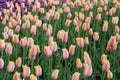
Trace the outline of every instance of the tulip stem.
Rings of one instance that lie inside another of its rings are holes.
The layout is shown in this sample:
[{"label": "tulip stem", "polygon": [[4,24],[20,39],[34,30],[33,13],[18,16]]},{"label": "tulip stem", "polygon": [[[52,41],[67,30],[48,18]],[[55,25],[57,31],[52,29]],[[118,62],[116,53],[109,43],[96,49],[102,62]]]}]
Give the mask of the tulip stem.
[{"label": "tulip stem", "polygon": [[34,73],[33,68],[35,67],[33,66],[34,62],[33,59],[31,63],[32,73]]}]

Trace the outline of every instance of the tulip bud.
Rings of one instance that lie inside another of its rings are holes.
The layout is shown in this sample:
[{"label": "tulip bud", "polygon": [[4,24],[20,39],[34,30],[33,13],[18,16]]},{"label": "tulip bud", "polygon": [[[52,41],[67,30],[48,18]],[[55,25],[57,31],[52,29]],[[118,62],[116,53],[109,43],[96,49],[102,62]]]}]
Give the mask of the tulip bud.
[{"label": "tulip bud", "polygon": [[14,44],[18,44],[19,42],[19,35],[14,34],[12,37],[12,41]]},{"label": "tulip bud", "polygon": [[102,66],[102,70],[105,72],[107,72],[110,68],[110,64],[108,60],[104,61],[104,62]]},{"label": "tulip bud", "polygon": [[94,32],[93,36],[93,40],[96,41],[98,41],[99,37],[99,33],[98,32]]},{"label": "tulip bud", "polygon": [[65,26],[68,28],[70,25],[72,21],[67,19],[65,23]]},{"label": "tulip bud", "polygon": [[50,44],[50,48],[52,52],[53,53],[57,51],[57,43],[55,42],[51,42]]},{"label": "tulip bud", "polygon": [[25,36],[23,39],[22,37],[19,43],[22,48],[24,48],[26,46],[27,42],[27,38]]},{"label": "tulip bud", "polygon": [[6,54],[10,56],[11,54],[12,56],[12,50],[13,48],[11,43],[7,43],[6,45],[6,49],[5,50]]},{"label": "tulip bud", "polygon": [[77,57],[76,62],[76,67],[77,69],[81,69],[82,67],[82,63],[79,57],[78,59]]},{"label": "tulip bud", "polygon": [[53,71],[51,76],[53,80],[56,80],[58,78],[59,70],[57,69]]},{"label": "tulip bud", "polygon": [[39,77],[42,75],[42,70],[41,66],[37,65],[39,66],[34,66],[35,71],[35,75]]},{"label": "tulip bud", "polygon": [[22,74],[23,79],[24,78],[28,78],[30,75],[30,67],[25,66],[27,65],[22,65],[22,71],[23,69]]},{"label": "tulip bud", "polygon": [[2,32],[4,40],[8,40],[9,37],[7,33],[8,32],[4,32],[3,34]]},{"label": "tulip bud", "polygon": [[0,39],[0,50],[4,50],[5,48],[5,44],[4,40]]},{"label": "tulip bud", "polygon": [[84,39],[82,38],[76,38],[76,42],[79,47],[82,48],[84,47]]},{"label": "tulip bud", "polygon": [[52,50],[51,52],[50,46],[45,46],[44,49],[44,54],[48,57],[50,57],[52,54]]},{"label": "tulip bud", "polygon": [[33,74],[30,75],[30,80],[37,80],[37,77]]},{"label": "tulip bud", "polygon": [[79,72],[75,72],[72,76],[72,80],[79,80],[80,74]]},{"label": "tulip bud", "polygon": [[15,73],[13,76],[13,80],[21,80],[20,77],[20,73],[16,72]]},{"label": "tulip bud", "polygon": [[37,52],[37,50],[36,45],[32,45],[30,49],[29,50],[29,58],[30,60],[34,60],[36,56]]},{"label": "tulip bud", "polygon": [[33,38],[28,38],[27,45],[29,49],[34,43],[34,42]]},{"label": "tulip bud", "polygon": [[36,35],[36,26],[34,25],[32,25],[31,29],[31,33],[32,35]]},{"label": "tulip bud", "polygon": [[19,57],[17,58],[15,63],[17,68],[21,67],[22,61],[23,60]]},{"label": "tulip bud", "polygon": [[108,28],[108,21],[107,20],[105,21],[104,22],[102,30],[103,32],[107,32]]},{"label": "tulip bud", "polygon": [[119,17],[112,17],[112,24],[117,25],[119,20]]},{"label": "tulip bud", "polygon": [[92,37],[93,33],[93,29],[91,27],[89,30],[89,35],[91,35]]},{"label": "tulip bud", "polygon": [[13,61],[9,61],[8,65],[7,66],[7,72],[12,73],[10,72],[14,72],[15,64]]},{"label": "tulip bud", "polygon": [[107,78],[110,80],[113,78],[113,74],[109,69],[107,72]]},{"label": "tulip bud", "polygon": [[63,48],[65,49],[62,49],[63,56],[63,60],[64,58],[65,60],[69,58],[69,54],[67,49]]},{"label": "tulip bud", "polygon": [[71,45],[69,48],[69,51],[70,55],[74,55],[75,53],[75,48],[76,46],[75,45]]},{"label": "tulip bud", "polygon": [[89,45],[89,42],[88,37],[85,37],[84,42],[85,45]]},{"label": "tulip bud", "polygon": [[67,43],[68,39],[68,32],[64,32],[64,34],[62,36],[62,41],[63,43]]},{"label": "tulip bud", "polygon": [[86,77],[90,77],[92,74],[92,66],[85,63],[84,66],[84,76]]}]

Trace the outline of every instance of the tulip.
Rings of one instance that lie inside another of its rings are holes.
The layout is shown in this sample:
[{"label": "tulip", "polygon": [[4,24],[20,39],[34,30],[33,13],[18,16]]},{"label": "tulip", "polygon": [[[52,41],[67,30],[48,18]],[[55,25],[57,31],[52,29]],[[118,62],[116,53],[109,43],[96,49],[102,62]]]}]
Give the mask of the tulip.
[{"label": "tulip", "polygon": [[33,74],[30,75],[30,80],[37,80],[37,77]]},{"label": "tulip", "polygon": [[7,72],[12,73],[10,72],[14,72],[15,64],[13,61],[9,61],[8,65],[7,66]]},{"label": "tulip", "polygon": [[82,63],[79,57],[78,59],[77,57],[76,62],[76,67],[77,69],[81,69],[82,67]]},{"label": "tulip", "polygon": [[93,36],[93,40],[96,41],[98,41],[99,37],[99,33],[98,32],[94,32]]},{"label": "tulip", "polygon": [[44,49],[44,54],[48,57],[50,57],[52,54],[52,50],[51,52],[50,46],[45,46]]},{"label": "tulip", "polygon": [[11,43],[7,43],[6,46],[5,50],[6,54],[10,56],[11,54],[12,56],[12,50],[13,48]]},{"label": "tulip", "polygon": [[90,77],[92,74],[92,66],[85,63],[84,66],[84,76],[86,77]]},{"label": "tulip", "polygon": [[63,43],[67,43],[68,39],[68,32],[65,32],[62,36],[62,41]]},{"label": "tulip", "polygon": [[85,45],[89,45],[89,42],[88,37],[85,37],[84,42]]},{"label": "tulip", "polygon": [[19,35],[13,34],[12,38],[12,42],[15,44],[18,44],[19,42]]},{"label": "tulip", "polygon": [[82,48],[84,47],[84,39],[82,38],[76,38],[76,42],[79,47]]},{"label": "tulip", "polygon": [[4,65],[4,61],[1,57],[0,59],[0,70],[3,69]]},{"label": "tulip", "polygon": [[20,73],[16,72],[15,73],[13,76],[13,80],[21,80],[20,77]]},{"label": "tulip", "polygon": [[79,72],[75,72],[72,76],[72,80],[79,80],[80,74]]},{"label": "tulip", "polygon": [[57,69],[53,71],[51,76],[53,80],[56,80],[58,78],[59,70]]},{"label": "tulip", "polygon": [[103,27],[102,30],[103,32],[107,32],[108,28],[108,21],[104,21]]},{"label": "tulip", "polygon": [[5,48],[5,44],[4,40],[0,39],[0,50],[4,50]]},{"label": "tulip", "polygon": [[29,37],[31,38],[28,38],[27,43],[27,47],[30,48],[34,43],[34,42],[33,38]]},{"label": "tulip", "polygon": [[2,32],[4,40],[8,40],[9,37],[7,33],[8,32],[4,32],[3,34]]},{"label": "tulip", "polygon": [[55,12],[54,18],[57,22],[58,21],[60,17],[60,13],[59,12]]},{"label": "tulip", "polygon": [[42,75],[42,69],[40,65],[36,66],[34,66],[35,71],[35,75],[39,77]]},{"label": "tulip", "polygon": [[108,60],[104,61],[104,62],[102,66],[102,70],[105,72],[107,72],[110,68],[110,64]]},{"label": "tulip", "polygon": [[23,69],[22,74],[23,79],[24,78],[28,78],[30,75],[30,67],[25,66],[27,65],[22,65],[22,71]]},{"label": "tulip", "polygon": [[36,45],[32,45],[30,49],[29,50],[29,58],[30,60],[34,60],[36,56],[37,52],[37,48]]},{"label": "tulip", "polygon": [[118,24],[119,18],[117,17],[112,17],[112,24],[117,25]]},{"label": "tulip", "polygon": [[22,61],[21,57],[19,57],[17,58],[15,63],[17,68],[21,67]]},{"label": "tulip", "polygon": [[50,44],[50,48],[52,52],[53,53],[57,51],[57,43],[55,42],[51,42]]},{"label": "tulip", "polygon": [[38,55],[41,51],[40,50],[40,49],[39,45],[36,45]]},{"label": "tulip", "polygon": [[109,69],[107,72],[107,78],[110,80],[113,78],[113,74]]},{"label": "tulip", "polygon": [[21,38],[19,43],[22,48],[24,48],[26,46],[27,42],[27,38],[25,37],[23,38]]},{"label": "tulip", "polygon": [[69,58],[69,54],[67,49],[65,47],[63,50],[62,48],[63,58],[64,60],[65,58],[65,60]]},{"label": "tulip", "polygon": [[69,51],[70,55],[74,55],[75,53],[75,48],[76,46],[75,45],[71,45],[69,48]]},{"label": "tulip", "polygon": [[69,27],[72,21],[68,19],[67,19],[65,23],[65,26],[68,27]]},{"label": "tulip", "polygon": [[36,26],[34,25],[32,25],[31,29],[31,33],[32,35],[36,35]]},{"label": "tulip", "polygon": [[92,37],[93,33],[93,29],[91,27],[89,30],[89,33]]}]

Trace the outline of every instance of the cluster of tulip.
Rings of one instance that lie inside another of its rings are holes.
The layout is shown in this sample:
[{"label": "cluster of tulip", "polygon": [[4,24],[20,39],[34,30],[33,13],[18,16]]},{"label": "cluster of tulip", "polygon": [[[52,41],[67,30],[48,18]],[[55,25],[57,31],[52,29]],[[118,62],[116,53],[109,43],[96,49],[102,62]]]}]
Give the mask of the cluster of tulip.
[{"label": "cluster of tulip", "polygon": [[[27,80],[82,80],[80,79],[89,80],[112,80],[110,79],[116,80],[120,78],[119,73],[120,75],[120,70],[119,66],[120,58],[119,60],[120,55],[118,54],[120,51],[120,43],[119,45],[120,37],[119,19],[120,7],[120,0],[19,0],[17,1],[10,1],[6,2],[6,8],[3,9],[3,11],[0,11],[0,22],[1,26],[2,26],[0,30],[2,34],[0,34],[0,75],[0,80],[3,76],[3,80],[22,80],[20,79]],[[100,58],[101,55],[101,60]]]}]

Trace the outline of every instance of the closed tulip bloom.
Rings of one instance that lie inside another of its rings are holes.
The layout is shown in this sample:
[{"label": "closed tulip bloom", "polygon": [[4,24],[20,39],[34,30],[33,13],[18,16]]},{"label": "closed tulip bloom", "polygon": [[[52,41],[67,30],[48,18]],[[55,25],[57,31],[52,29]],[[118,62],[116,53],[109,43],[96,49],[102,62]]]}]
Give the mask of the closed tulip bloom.
[{"label": "closed tulip bloom", "polygon": [[22,48],[24,48],[26,46],[27,42],[27,38],[25,37],[23,38],[21,38],[19,43]]},{"label": "closed tulip bloom", "polygon": [[72,16],[72,14],[70,13],[69,14],[68,12],[67,17],[69,20]]},{"label": "closed tulip bloom", "polygon": [[112,24],[117,25],[119,20],[119,17],[112,17]]},{"label": "closed tulip bloom", "polygon": [[96,41],[98,41],[99,37],[99,33],[98,32],[94,32],[93,36],[93,40]]},{"label": "closed tulip bloom", "polygon": [[78,59],[77,57],[76,62],[76,67],[77,69],[81,69],[82,67],[82,63],[79,57]]},{"label": "closed tulip bloom", "polygon": [[115,26],[114,32],[117,33],[119,33],[120,31],[120,30],[119,26]]},{"label": "closed tulip bloom", "polygon": [[113,74],[109,69],[107,72],[107,78],[110,80],[113,78]]},{"label": "closed tulip bloom", "polygon": [[42,27],[43,31],[47,31],[47,23],[43,23]]},{"label": "closed tulip bloom", "polygon": [[52,52],[50,48],[50,46],[45,46],[44,49],[44,54],[48,57],[52,56]]},{"label": "closed tulip bloom", "polygon": [[51,78],[52,77],[53,80],[56,80],[58,77],[59,71],[60,70],[56,69],[52,72]]},{"label": "closed tulip bloom", "polygon": [[35,23],[36,27],[41,27],[42,23],[42,21],[41,20],[37,20]]},{"label": "closed tulip bloom", "polygon": [[41,51],[40,50],[40,49],[39,45],[36,45],[38,55]]},{"label": "closed tulip bloom", "polygon": [[82,22],[84,19],[84,14],[80,12],[79,14],[79,18]]},{"label": "closed tulip bloom", "polygon": [[6,25],[4,28],[4,32],[8,33],[9,29]]},{"label": "closed tulip bloom", "polygon": [[70,55],[74,55],[75,53],[75,48],[76,46],[75,45],[71,45],[69,48],[69,51]]},{"label": "closed tulip bloom", "polygon": [[30,49],[29,50],[29,58],[30,60],[34,60],[36,56],[37,52],[37,50],[36,45],[32,45]]},{"label": "closed tulip bloom", "polygon": [[92,74],[92,66],[85,63],[84,66],[84,76],[86,77],[90,77]]},{"label": "closed tulip bloom", "polygon": [[37,77],[33,74],[30,75],[30,80],[37,80]]},{"label": "closed tulip bloom", "polygon": [[85,37],[84,42],[85,45],[89,45],[89,42],[88,37]]},{"label": "closed tulip bloom", "polygon": [[30,75],[30,67],[25,66],[27,65],[22,65],[22,77],[24,78],[28,78]]},{"label": "closed tulip bloom", "polygon": [[21,80],[20,75],[20,73],[19,72],[15,72],[15,74],[13,76],[13,80]]},{"label": "closed tulip bloom", "polygon": [[105,72],[107,72],[110,68],[110,64],[108,60],[104,61],[104,62],[102,66],[102,70]]},{"label": "closed tulip bloom", "polygon": [[50,44],[50,48],[52,52],[53,53],[57,51],[57,43],[55,42],[51,42]]},{"label": "closed tulip bloom", "polygon": [[52,30],[48,29],[47,28],[46,35],[48,37],[50,37],[52,34]]},{"label": "closed tulip bloom", "polygon": [[89,35],[92,36],[93,34],[93,29],[91,27],[89,30]]},{"label": "closed tulip bloom", "polygon": [[84,62],[89,65],[91,65],[91,60],[88,53],[85,51],[84,52],[84,56],[83,56],[84,58]]},{"label": "closed tulip bloom", "polygon": [[15,63],[17,68],[21,67],[22,63],[22,61],[21,57],[19,57],[17,58]]},{"label": "closed tulip bloom", "polygon": [[85,47],[84,46],[84,39],[82,38],[76,38],[76,44],[81,48]]},{"label": "closed tulip bloom", "polygon": [[61,31],[58,31],[57,35],[57,39],[61,40],[65,32],[64,30],[59,30]]},{"label": "closed tulip bloom", "polygon": [[76,26],[75,28],[75,32],[77,32],[78,34],[79,30],[79,26]]},{"label": "closed tulip bloom", "polygon": [[19,42],[19,35],[14,34],[12,37],[12,41],[14,44],[18,44]]},{"label": "closed tulip bloom", "polygon": [[5,44],[4,40],[0,39],[0,50],[4,50],[5,48]]},{"label": "closed tulip bloom", "polygon": [[32,35],[36,35],[36,26],[34,25],[32,25],[31,29],[31,33]]},{"label": "closed tulip bloom", "polygon": [[8,40],[9,36],[7,33],[8,32],[4,32],[3,34],[2,32],[4,40]]},{"label": "closed tulip bloom", "polygon": [[20,26],[16,26],[15,31],[17,33],[19,33],[20,30]]},{"label": "closed tulip bloom", "polygon": [[42,69],[40,65],[36,65],[38,66],[34,66],[35,71],[35,75],[39,77],[42,75]]},{"label": "closed tulip bloom", "polygon": [[27,43],[27,47],[30,48],[34,43],[34,42],[33,38],[29,37],[31,38],[28,38]]},{"label": "closed tulip bloom", "polygon": [[65,32],[62,36],[62,41],[63,43],[67,43],[68,39],[68,32]]},{"label": "closed tulip bloom", "polygon": [[49,37],[48,43],[50,44],[51,43],[54,41],[53,38],[53,36]]},{"label": "closed tulip bloom", "polygon": [[66,13],[66,14],[70,12],[70,7],[65,7],[64,9],[64,13]]},{"label": "closed tulip bloom", "polygon": [[13,48],[11,43],[7,43],[6,46],[5,51],[7,56],[8,54],[9,56],[12,55],[12,50]]},{"label": "closed tulip bloom", "polygon": [[68,27],[69,27],[72,21],[68,19],[67,19],[65,23],[65,26]]},{"label": "closed tulip bloom", "polygon": [[102,29],[103,32],[107,32],[108,28],[108,21],[106,20],[105,19]]},{"label": "closed tulip bloom", "polygon": [[0,59],[0,70],[3,69],[4,65],[4,61],[1,57]]},{"label": "closed tulip bloom", "polygon": [[103,54],[102,53],[101,59],[101,63],[104,64],[104,63],[107,59],[107,55]]},{"label": "closed tulip bloom", "polygon": [[101,20],[101,14],[99,12],[96,17],[96,20],[99,21]]},{"label": "closed tulip bloom", "polygon": [[80,74],[79,72],[75,72],[72,76],[72,80],[79,80]]},{"label": "closed tulip bloom", "polygon": [[50,18],[50,14],[48,13],[46,13],[45,20],[47,20],[47,22]]},{"label": "closed tulip bloom", "polygon": [[69,54],[67,49],[65,47],[63,50],[62,48],[63,58],[65,60],[69,58]]},{"label": "closed tulip bloom", "polygon": [[7,72],[12,73],[10,72],[14,72],[15,64],[13,61],[9,61],[8,65],[7,66]]},{"label": "closed tulip bloom", "polygon": [[59,12],[55,12],[54,19],[58,21],[60,17],[60,13]]}]

